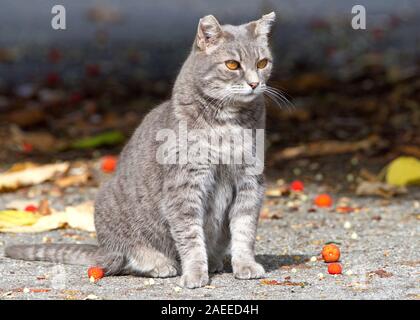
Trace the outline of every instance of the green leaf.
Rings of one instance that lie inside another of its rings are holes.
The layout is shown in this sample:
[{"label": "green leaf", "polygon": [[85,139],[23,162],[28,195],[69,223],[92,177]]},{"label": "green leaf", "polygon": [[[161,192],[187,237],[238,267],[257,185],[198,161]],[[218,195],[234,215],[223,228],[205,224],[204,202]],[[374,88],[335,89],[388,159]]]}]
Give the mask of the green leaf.
[{"label": "green leaf", "polygon": [[116,145],[124,141],[125,139],[124,135],[118,131],[111,131],[90,137],[84,138],[77,140],[71,144],[71,148],[78,149],[87,149],[94,148],[106,145]]}]

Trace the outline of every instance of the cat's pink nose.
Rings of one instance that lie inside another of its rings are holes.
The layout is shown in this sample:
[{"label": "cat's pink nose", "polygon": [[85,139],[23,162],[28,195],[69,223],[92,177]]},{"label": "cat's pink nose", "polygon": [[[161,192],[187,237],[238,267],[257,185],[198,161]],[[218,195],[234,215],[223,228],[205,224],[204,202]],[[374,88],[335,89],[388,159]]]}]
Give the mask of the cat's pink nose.
[{"label": "cat's pink nose", "polygon": [[250,86],[253,90],[259,85],[259,82],[252,82],[247,84]]}]

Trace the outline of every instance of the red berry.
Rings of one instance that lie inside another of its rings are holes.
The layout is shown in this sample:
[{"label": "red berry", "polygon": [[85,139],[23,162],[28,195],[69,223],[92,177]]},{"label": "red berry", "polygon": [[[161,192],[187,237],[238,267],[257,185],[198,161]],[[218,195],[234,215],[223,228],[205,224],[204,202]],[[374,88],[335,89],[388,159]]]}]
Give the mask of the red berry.
[{"label": "red berry", "polygon": [[70,103],[75,104],[79,103],[82,99],[82,97],[81,93],[77,92],[75,92],[71,94],[69,99],[70,101]]},{"label": "red berry", "polygon": [[290,188],[293,191],[302,192],[304,190],[304,186],[303,182],[299,180],[296,180],[291,183]]},{"label": "red berry", "polygon": [[100,67],[99,65],[95,64],[88,64],[86,67],[86,74],[91,77],[95,77],[99,76],[101,72]]},{"label": "red berry", "polygon": [[54,48],[52,48],[48,53],[48,58],[51,63],[56,63],[60,61],[61,57],[61,53],[58,49]]},{"label": "red berry", "polygon": [[342,272],[342,267],[340,263],[330,263],[328,266],[328,270],[329,274],[341,274]]},{"label": "red berry", "polygon": [[102,158],[102,162],[101,167],[103,172],[110,173],[115,171],[117,164],[117,158],[114,156],[106,156]]},{"label": "red berry", "polygon": [[38,207],[33,205],[29,205],[25,207],[24,211],[32,212],[36,212],[38,211]]},{"label": "red berry", "polygon": [[46,81],[49,86],[53,86],[57,85],[60,81],[60,77],[57,73],[53,72],[47,74]]},{"label": "red berry", "polygon": [[317,196],[314,201],[315,205],[316,205],[319,207],[331,207],[333,203],[332,197],[327,194],[321,194]]},{"label": "red berry", "polygon": [[88,270],[88,275],[89,279],[93,281],[93,282],[97,281],[102,278],[104,277],[104,270],[100,267],[94,266],[96,267],[90,267]]},{"label": "red berry", "polygon": [[25,142],[23,143],[22,144],[22,149],[24,153],[29,153],[33,151],[33,145],[29,143]]}]

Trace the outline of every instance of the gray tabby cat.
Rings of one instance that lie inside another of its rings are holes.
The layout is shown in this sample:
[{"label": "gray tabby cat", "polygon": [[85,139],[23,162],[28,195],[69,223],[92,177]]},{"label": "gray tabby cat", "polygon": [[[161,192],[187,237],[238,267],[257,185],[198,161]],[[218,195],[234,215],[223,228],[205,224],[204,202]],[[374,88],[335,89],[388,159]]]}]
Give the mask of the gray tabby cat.
[{"label": "gray tabby cat", "polygon": [[99,245],[53,244],[8,246],[5,250],[6,256],[16,259],[52,261],[73,264],[99,265],[105,269],[107,275],[124,274],[135,274],[151,277],[172,277],[182,273],[181,283],[184,287],[195,288],[208,285],[210,273],[222,271],[225,256],[230,248],[233,273],[237,279],[250,279],[263,277],[265,270],[255,261],[254,248],[258,217],[264,194],[263,174],[246,174],[247,164],[215,164],[211,163],[161,164],[155,158],[161,144],[156,138],[162,128],[177,130],[181,121],[186,122],[189,128],[196,128],[219,133],[223,136],[228,130],[238,128],[265,129],[265,111],[263,94],[272,68],[272,57],[268,44],[268,35],[276,14],[270,13],[258,20],[240,26],[220,25],[214,16],[208,15],[200,19],[193,47],[176,80],[171,99],[158,106],[147,115],[121,153],[118,168],[114,177],[101,186],[95,202],[95,223]]}]

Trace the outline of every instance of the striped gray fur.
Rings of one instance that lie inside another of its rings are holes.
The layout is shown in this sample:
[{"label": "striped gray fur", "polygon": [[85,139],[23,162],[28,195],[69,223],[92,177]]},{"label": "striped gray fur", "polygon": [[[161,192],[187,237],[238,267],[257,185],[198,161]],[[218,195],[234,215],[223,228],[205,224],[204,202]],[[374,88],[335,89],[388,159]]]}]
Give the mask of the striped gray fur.
[{"label": "striped gray fur", "polygon": [[[153,277],[171,277],[181,274],[181,284],[191,289],[209,284],[209,272],[223,271],[223,260],[230,250],[233,273],[237,279],[249,279],[263,277],[264,268],[254,260],[254,248],[258,218],[264,194],[264,181],[262,173],[252,175],[246,174],[247,164],[219,164],[209,163],[163,164],[156,161],[156,154],[161,143],[155,139],[160,129],[171,129],[178,132],[180,122],[187,122],[187,129],[201,129],[205,132],[215,132],[223,136],[229,134],[229,130],[243,128],[255,130],[265,128],[264,86],[270,75],[272,67],[272,58],[268,43],[268,34],[275,16],[273,12],[258,20],[238,26],[226,25],[221,26],[213,16],[206,16],[200,19],[193,47],[176,80],[170,100],[159,105],[147,115],[122,151],[115,176],[101,186],[95,201],[95,224],[99,246],[58,244],[9,246],[5,249],[6,256],[17,259],[101,265],[109,275],[127,273]],[[239,70],[229,70],[225,63],[228,59],[240,62]],[[229,149],[222,143],[212,155],[217,158]],[[268,59],[268,65],[258,69],[255,64],[262,59]],[[198,136],[198,144],[209,144],[205,136]],[[250,90],[251,83],[260,83],[254,90]]]},{"label": "striped gray fur", "polygon": [[91,264],[95,262],[94,260],[98,247],[94,245],[64,244],[36,244],[32,245],[12,245],[5,248],[5,255],[14,259],[44,261],[50,261],[59,263],[74,264]]}]

